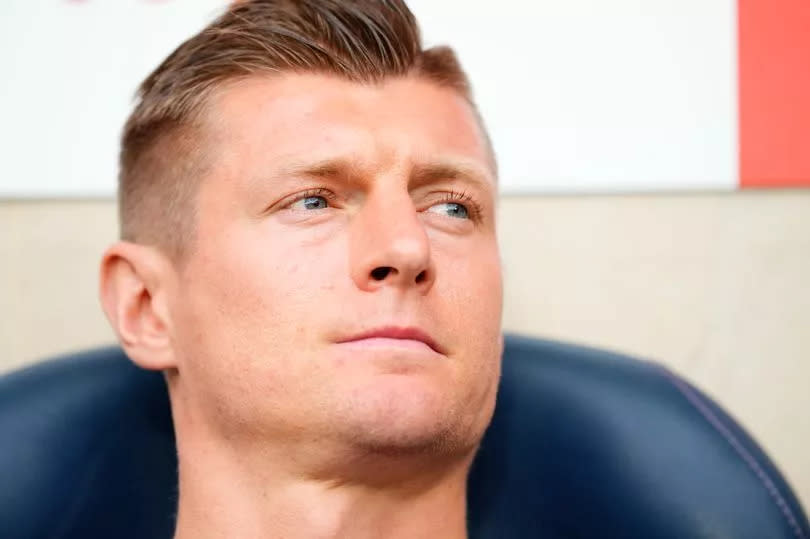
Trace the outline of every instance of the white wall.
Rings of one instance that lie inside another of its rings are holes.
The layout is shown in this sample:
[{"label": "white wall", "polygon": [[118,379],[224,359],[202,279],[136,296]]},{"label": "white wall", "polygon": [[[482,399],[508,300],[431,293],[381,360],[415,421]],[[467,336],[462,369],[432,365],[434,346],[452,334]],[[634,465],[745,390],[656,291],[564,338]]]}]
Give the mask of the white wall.
[{"label": "white wall", "polygon": [[[736,0],[630,0],[500,1],[496,10],[489,1],[453,0],[410,0],[410,5],[422,25],[427,44],[450,43],[457,51],[472,80],[476,98],[490,128],[500,163],[502,187],[506,193],[648,191],[652,190],[735,189],[738,180],[736,36]],[[226,0],[4,0],[0,5],[0,63],[4,66],[0,91],[0,148],[7,149],[0,161],[0,197],[110,196],[115,190],[117,141],[138,84],[180,43],[201,28],[227,4]]]}]

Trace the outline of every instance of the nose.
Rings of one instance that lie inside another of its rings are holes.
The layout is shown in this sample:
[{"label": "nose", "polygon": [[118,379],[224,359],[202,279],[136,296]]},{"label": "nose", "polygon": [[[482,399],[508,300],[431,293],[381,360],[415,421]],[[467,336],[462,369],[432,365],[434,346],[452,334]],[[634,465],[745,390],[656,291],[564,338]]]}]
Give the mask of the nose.
[{"label": "nose", "polygon": [[363,206],[354,219],[351,232],[351,251],[350,256],[352,278],[360,290],[373,291],[388,287],[404,289],[413,289],[423,294],[429,290],[435,280],[435,268],[431,259],[431,249],[428,236],[408,193],[394,194],[389,193],[370,193]]}]

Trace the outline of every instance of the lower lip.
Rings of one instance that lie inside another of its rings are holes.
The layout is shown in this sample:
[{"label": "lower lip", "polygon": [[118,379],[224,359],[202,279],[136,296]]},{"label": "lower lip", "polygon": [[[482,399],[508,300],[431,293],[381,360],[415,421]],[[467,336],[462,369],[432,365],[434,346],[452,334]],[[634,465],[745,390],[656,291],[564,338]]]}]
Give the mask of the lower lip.
[{"label": "lower lip", "polygon": [[346,346],[367,349],[399,349],[412,350],[424,352],[425,351],[436,353],[431,347],[424,342],[412,339],[402,339],[379,337],[373,337],[344,342],[339,344]]}]

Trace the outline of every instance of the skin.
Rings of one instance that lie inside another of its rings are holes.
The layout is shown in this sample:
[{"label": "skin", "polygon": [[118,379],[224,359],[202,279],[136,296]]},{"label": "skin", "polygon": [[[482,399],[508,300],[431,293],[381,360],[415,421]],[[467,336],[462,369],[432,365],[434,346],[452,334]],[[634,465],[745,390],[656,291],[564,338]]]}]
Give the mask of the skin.
[{"label": "skin", "polygon": [[[119,242],[107,250],[101,265],[101,303],[127,353],[140,367],[166,371],[178,444],[181,483],[176,538],[241,537],[465,537],[466,480],[471,461],[493,411],[500,372],[502,281],[495,227],[496,181],[488,146],[471,106],[455,92],[419,78],[397,78],[373,86],[320,75],[255,76],[223,87],[211,101],[205,127],[212,164],[200,180],[195,213],[196,237],[182,263],[173,263],[155,247]],[[375,328],[419,328],[433,339],[433,349],[415,338],[346,340]]]}]

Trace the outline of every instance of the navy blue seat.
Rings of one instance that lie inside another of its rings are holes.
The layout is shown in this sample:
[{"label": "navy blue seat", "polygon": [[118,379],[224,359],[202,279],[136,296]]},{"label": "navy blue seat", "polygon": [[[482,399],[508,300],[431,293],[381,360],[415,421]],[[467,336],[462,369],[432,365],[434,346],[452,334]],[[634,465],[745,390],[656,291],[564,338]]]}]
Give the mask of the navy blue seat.
[{"label": "navy blue seat", "polygon": [[[718,406],[690,384],[659,365],[593,349],[540,340],[508,336],[496,413],[473,467],[469,484],[469,529],[471,538],[657,538],[810,539],[810,527],[800,504],[780,473],[752,438]],[[172,537],[177,498],[176,457],[169,405],[162,375],[136,369],[118,348],[105,348],[56,359],[0,377],[0,537],[7,539],[167,539]]]}]

